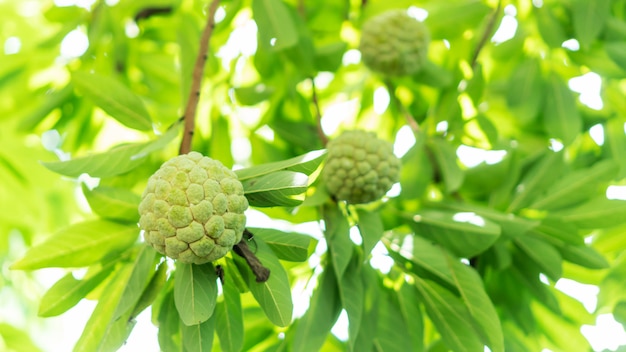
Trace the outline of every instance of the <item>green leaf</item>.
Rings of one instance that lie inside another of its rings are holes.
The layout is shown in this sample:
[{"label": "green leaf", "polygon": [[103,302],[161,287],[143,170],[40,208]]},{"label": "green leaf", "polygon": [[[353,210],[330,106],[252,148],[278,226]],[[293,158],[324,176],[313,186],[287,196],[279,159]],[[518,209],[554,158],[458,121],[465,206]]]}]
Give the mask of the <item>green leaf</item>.
[{"label": "green leaf", "polygon": [[302,203],[303,199],[295,198],[292,196],[302,194],[307,190],[308,180],[308,176],[302,173],[290,171],[279,171],[269,174],[252,179],[248,179],[242,182],[244,189],[244,193],[248,201],[251,206],[265,207],[282,206],[296,206]]},{"label": "green leaf", "polygon": [[[359,331],[354,343],[353,351],[371,351],[373,346],[373,340],[376,335],[379,310],[378,302],[379,302],[380,292],[382,287],[380,277],[376,271],[370,265],[363,265],[360,277],[364,287],[364,309],[362,321],[359,325]],[[416,301],[414,296],[412,299]]]},{"label": "green leaf", "polygon": [[364,312],[364,286],[361,275],[361,258],[355,252],[344,274],[340,279],[338,283],[338,287],[342,304],[347,313],[349,321],[348,329],[349,335],[348,344],[351,350],[354,350],[354,346],[361,324]]},{"label": "green leaf", "polygon": [[181,325],[181,335],[183,351],[188,352],[208,352],[212,351],[216,317],[212,315],[209,319],[199,324],[191,325],[189,326],[185,324]]},{"label": "green leaf", "polygon": [[611,266],[605,257],[604,257],[594,249],[583,245],[579,246],[566,245],[558,249],[560,251],[563,259],[581,266],[592,269],[603,269],[608,268]]},{"label": "green leaf", "polygon": [[126,249],[138,239],[139,231],[136,225],[124,225],[104,220],[92,220],[72,225],[51,236],[41,243],[30,248],[22,259],[12,265],[11,269],[24,270],[30,270],[48,267],[82,267],[96,263],[108,255]]},{"label": "green leaf", "polygon": [[535,16],[537,22],[537,26],[542,37],[546,44],[553,48],[561,48],[563,42],[569,39],[565,32],[562,24],[553,12],[553,8],[557,6],[550,6],[547,2],[546,6],[539,7],[533,7],[533,13]]},{"label": "green leaf", "polygon": [[181,326],[182,324],[177,311],[174,297],[174,293],[171,289],[165,296],[161,304],[158,316],[158,340],[161,350],[165,352],[177,352],[182,351],[181,340]]},{"label": "green leaf", "polygon": [[486,4],[481,1],[475,0],[468,1],[438,2],[429,3],[425,8],[428,12],[428,16],[425,22],[431,31],[433,39],[451,39],[461,35],[467,29],[475,30],[490,12],[490,8]]},{"label": "green leaf", "polygon": [[383,287],[379,303],[379,310],[377,320],[377,329],[376,336],[374,340],[374,351],[381,351],[399,352],[410,351],[416,351],[416,347],[412,345],[412,337],[409,333],[407,322],[403,318],[402,311],[398,299],[397,292],[389,288]]},{"label": "green leaf", "polygon": [[217,303],[215,317],[216,315],[216,331],[219,338],[221,350],[227,352],[236,352],[242,350],[244,338],[244,332],[243,315],[240,294],[234,282],[229,275],[226,279],[223,289],[223,300]]},{"label": "green leaf", "polygon": [[598,36],[601,31],[604,27],[606,21],[610,13],[611,0],[596,0],[592,1],[582,0],[572,0],[572,11],[574,32],[583,49],[587,49]]},{"label": "green leaf", "polygon": [[432,138],[427,141],[427,146],[434,156],[444,181],[446,193],[451,193],[459,189],[463,182],[464,178],[464,174],[458,164],[455,147],[450,143],[442,139],[436,138]]},{"label": "green leaf", "polygon": [[360,208],[357,209],[358,219],[358,228],[362,238],[363,252],[368,257],[372,250],[380,240],[382,238],[384,230],[382,220],[379,211],[370,211]]},{"label": "green leaf", "polygon": [[615,226],[623,223],[623,217],[626,212],[626,200],[607,199],[604,195],[584,203],[576,207],[563,210],[552,214],[557,218],[566,223],[570,223],[579,228],[584,229],[595,229]]},{"label": "green leaf", "polygon": [[326,203],[323,209],[323,217],[325,226],[324,235],[326,239],[336,277],[341,279],[345,270],[349,264],[352,253],[353,244],[349,237],[350,227],[348,221],[339,208],[336,203]]},{"label": "green leaf", "polygon": [[414,285],[403,284],[397,292],[397,297],[401,316],[407,327],[406,331],[411,339],[412,351],[419,352],[424,350],[424,327],[423,314],[420,307],[420,303],[418,299],[419,295]]},{"label": "green leaf", "polygon": [[48,317],[60,315],[76,305],[81,300],[86,297],[89,293],[106,279],[112,272],[116,263],[111,262],[94,274],[79,280],[75,279],[71,272],[69,273],[53,285],[44,295],[41,299],[38,314],[41,317]]},{"label": "green leaf", "polygon": [[131,314],[131,318],[138,316],[143,310],[152,305],[152,304],[161,292],[165,285],[167,278],[167,273],[168,267],[167,262],[164,261],[159,264],[157,269],[150,281],[144,290],[139,300],[133,309],[133,311]]},{"label": "green leaf", "polygon": [[292,171],[302,173],[309,175],[315,171],[324,159],[326,155],[326,150],[317,150],[306,153],[300,156],[281,161],[268,163],[248,168],[234,170],[240,181],[243,181],[273,173],[277,171]]},{"label": "green leaf", "polygon": [[94,102],[99,107],[121,123],[128,127],[139,130],[148,130],[152,129],[152,124],[150,116],[142,100],[123,84],[112,78],[97,74],[78,71],[72,73],[71,79],[73,84],[77,87],[79,91]]},{"label": "green leaf", "polygon": [[150,280],[154,273],[156,252],[152,247],[145,245],[141,245],[141,248],[138,253],[132,264],[126,264],[132,266],[132,273],[122,295],[113,317],[115,319],[119,318],[123,314],[132,308],[137,304]]},{"label": "green leaf", "polygon": [[302,262],[308,259],[309,255],[308,251],[311,243],[314,239],[307,235],[293,232],[284,232],[279,230],[267,228],[253,228],[249,227],[248,230],[256,236],[259,236],[271,249],[279,259],[284,260],[298,262]]},{"label": "green leaf", "polygon": [[562,269],[561,265],[562,259],[560,253],[551,245],[541,240],[528,236],[520,236],[513,240],[517,246],[530,258],[535,262],[542,271],[544,273],[550,278],[555,281],[561,277],[562,273]]},{"label": "green leaf", "polygon": [[464,265],[448,256],[450,268],[457,287],[461,295],[461,300],[468,310],[472,319],[476,324],[474,325],[485,344],[489,346],[491,351],[496,352],[504,352],[504,339],[501,326],[501,323],[495,308],[489,296],[485,291],[483,282],[480,276],[471,268]]},{"label": "green leaf", "polygon": [[262,83],[258,83],[250,86],[240,87],[233,88],[234,93],[237,100],[240,104],[250,106],[255,105],[261,102],[266,100],[271,97],[275,90],[273,87],[270,87]]},{"label": "green leaf", "polygon": [[261,44],[267,46],[271,46],[276,50],[281,50],[295,45],[298,41],[298,31],[289,10],[283,1],[277,0],[252,0],[252,7],[254,18],[257,24]]},{"label": "green leaf", "polygon": [[7,323],[0,323],[0,341],[2,341],[3,346],[7,351],[16,352],[41,352],[42,350],[34,344],[32,340],[29,332],[22,331],[11,325]]},{"label": "green leaf", "polygon": [[620,41],[621,42],[607,42],[604,47],[609,58],[615,62],[618,66],[624,70],[626,70],[626,44]]},{"label": "green leaf", "polygon": [[539,198],[528,207],[532,208],[546,210],[553,210],[573,205],[589,198],[599,193],[603,194],[606,187],[606,183],[616,176],[618,169],[618,165],[612,160],[604,160],[587,169],[580,170],[570,173],[551,186],[545,196]]},{"label": "green leaf", "polygon": [[218,160],[228,167],[233,166],[233,157],[230,148],[224,148],[224,146],[230,146],[232,142],[230,134],[230,128],[231,130],[229,119],[215,111],[213,114],[218,116],[212,116],[211,127],[210,150],[210,156],[214,159]]},{"label": "green leaf", "polygon": [[309,308],[305,314],[296,325],[291,349],[295,352],[315,352],[319,351],[331,329],[335,323],[341,311],[341,304],[336,277],[333,270],[326,268],[320,276],[318,285],[311,298]]},{"label": "green leaf", "polygon": [[171,128],[160,137],[151,142],[119,145],[103,153],[88,155],[61,162],[41,162],[45,167],[54,172],[71,177],[77,177],[82,174],[86,173],[93,177],[108,177],[123,174],[141,165],[149,154],[163,148],[177,136],[180,130],[180,125]]},{"label": "green leaf", "polygon": [[441,335],[446,346],[453,351],[461,352],[468,351],[466,352],[483,351],[484,345],[480,340],[476,333],[472,328],[473,325],[466,308],[462,304],[459,299],[446,290],[442,289],[433,283],[430,283],[418,277],[414,276],[415,284],[417,291],[429,317]]},{"label": "green leaf", "polygon": [[432,87],[439,88],[444,88],[449,86],[453,81],[453,74],[449,71],[442,67],[429,60],[425,62],[424,67],[411,77],[416,82],[418,82]]},{"label": "green leaf", "polygon": [[546,102],[543,114],[544,122],[544,126],[549,136],[557,138],[566,146],[570,145],[582,131],[582,119],[578,110],[576,100],[566,84],[556,73],[552,73],[547,81]]},{"label": "green leaf", "polygon": [[256,255],[263,265],[270,270],[270,276],[267,281],[260,283],[256,282],[253,274],[246,262],[237,256],[236,263],[239,270],[246,281],[251,292],[271,322],[278,326],[287,326],[291,321],[293,310],[293,306],[290,287],[288,277],[286,272],[276,256],[269,247],[260,237],[256,239],[258,249]]},{"label": "green leaf", "polygon": [[620,169],[616,178],[619,179],[626,177],[626,158],[623,157],[623,151],[626,150],[626,133],[624,133],[624,122],[619,119],[611,119],[606,123],[605,130],[606,136],[612,159],[619,165]]},{"label": "green leaf", "polygon": [[415,230],[416,233],[438,243],[447,248],[460,257],[470,258],[488,249],[500,237],[501,229],[499,225],[473,212],[452,212],[441,210],[431,210],[425,209],[413,217],[414,222],[410,224]]},{"label": "green leaf", "polygon": [[101,186],[95,188],[91,190],[83,183],[82,188],[83,192],[93,212],[107,219],[127,221],[136,223],[139,219],[138,206],[142,197],[124,188],[120,188]]},{"label": "green leaf", "polygon": [[623,325],[623,326],[626,330],[626,301],[621,301],[617,304],[616,304],[613,310],[613,315],[616,321]]},{"label": "green leaf", "polygon": [[187,326],[200,324],[206,321],[213,315],[217,298],[217,275],[214,268],[210,263],[199,265],[177,262],[174,290],[174,297],[177,310],[180,316],[181,321]]},{"label": "green leaf", "polygon": [[509,106],[515,114],[515,116],[522,124],[526,125],[535,121],[543,102],[544,93],[540,66],[538,60],[526,60],[517,66],[509,81],[506,98]]},{"label": "green leaf", "polygon": [[103,290],[97,305],[91,316],[87,322],[83,331],[79,339],[74,347],[74,352],[86,351],[84,352],[100,351],[101,345],[111,326],[114,322],[114,316],[123,294],[127,283],[133,272],[133,266],[129,265],[124,265],[109,282],[106,288]]},{"label": "green leaf", "polygon": [[523,178],[516,188],[516,192],[513,199],[510,203],[507,210],[508,213],[513,213],[527,206],[536,196],[542,192],[555,181],[560,175],[564,165],[564,161],[563,152],[554,152],[548,151],[539,161],[534,163],[529,171],[525,174]]}]

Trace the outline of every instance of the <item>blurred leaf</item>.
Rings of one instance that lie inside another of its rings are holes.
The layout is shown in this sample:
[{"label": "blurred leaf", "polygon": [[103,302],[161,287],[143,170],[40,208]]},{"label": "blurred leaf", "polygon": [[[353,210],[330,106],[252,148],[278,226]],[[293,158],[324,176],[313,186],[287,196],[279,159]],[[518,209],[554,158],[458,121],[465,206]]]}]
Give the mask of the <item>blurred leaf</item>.
[{"label": "blurred leaf", "polygon": [[415,222],[410,224],[416,231],[416,233],[440,244],[460,257],[470,258],[484,251],[492,245],[499,237],[501,233],[501,229],[499,225],[474,213],[468,212],[459,212],[457,213],[440,210],[424,210],[413,217]]},{"label": "blurred leaf", "polygon": [[253,179],[248,179],[243,182],[244,193],[248,201],[251,206],[265,207],[282,206],[295,206],[301,204],[303,200],[292,197],[301,194],[307,190],[308,180],[308,176],[300,172],[286,171],[276,171],[276,172],[258,177]]},{"label": "blurred leaf", "polygon": [[116,319],[136,305],[153,275],[154,275],[156,252],[152,247],[145,245],[141,245],[139,252],[133,262],[127,265],[132,266],[132,272],[127,284],[121,297],[120,300],[112,319]]},{"label": "blurred leaf", "polygon": [[18,129],[24,131],[30,131],[40,124],[53,110],[59,108],[73,96],[73,86],[69,84],[62,88],[63,89],[47,92],[41,103],[28,108],[27,113],[23,116],[21,116]]},{"label": "blurred leaf", "polygon": [[444,140],[437,138],[432,138],[427,141],[428,149],[433,155],[437,163],[439,171],[443,177],[446,193],[451,193],[459,189],[463,182],[464,178],[464,174],[458,164],[456,153],[456,148],[450,143]]},{"label": "blurred leaf", "polygon": [[214,267],[210,263],[199,265],[176,262],[176,273],[174,289],[174,297],[177,310],[184,325],[188,326],[200,324],[207,321],[213,315],[217,298],[217,276]]},{"label": "blurred leaf", "polygon": [[346,42],[340,41],[333,42],[323,45],[315,47],[315,54],[314,60],[315,70],[320,71],[327,71],[331,72],[335,71],[339,68],[342,63],[342,60],[348,46]]},{"label": "blurred leaf", "polygon": [[281,50],[295,45],[298,41],[298,34],[296,26],[292,17],[284,2],[279,0],[252,0],[252,9],[256,23],[259,29],[260,43],[265,46],[271,46],[276,50]]},{"label": "blurred leaf", "polygon": [[379,311],[377,319],[377,329],[376,336],[374,340],[374,350],[395,352],[414,351],[418,350],[412,345],[412,338],[407,321],[403,319],[402,311],[398,300],[397,291],[384,287],[381,291],[381,296],[379,302]]},{"label": "blurred leaf", "polygon": [[378,211],[369,211],[358,207],[357,212],[359,221],[357,225],[362,238],[363,252],[367,258],[373,249],[383,236],[384,229],[380,214]]},{"label": "blurred leaf", "polygon": [[611,152],[611,158],[621,167],[616,178],[619,179],[626,177],[626,158],[623,157],[623,151],[626,150],[626,134],[624,128],[624,122],[618,119],[610,119],[605,126],[605,132],[608,146]]},{"label": "blurred leaf", "polygon": [[613,315],[616,321],[620,323],[625,329],[626,327],[626,301],[621,301],[614,307],[613,311]]},{"label": "blurred leaf", "polygon": [[309,257],[308,252],[310,246],[313,239],[309,236],[293,232],[284,232],[279,230],[268,228],[258,228],[248,227],[248,230],[253,233],[255,237],[258,236],[269,246],[279,259],[297,262],[303,262]]},{"label": "blurred leaf", "polygon": [[66,176],[77,177],[82,174],[86,173],[93,177],[108,177],[123,174],[137,167],[144,162],[149,154],[163,148],[173,140],[179,134],[179,125],[171,128],[161,136],[151,142],[145,143],[138,143],[119,145],[106,152],[102,153],[83,156],[66,161],[54,162],[41,162],[45,167],[52,171]]},{"label": "blurred leaf", "polygon": [[411,77],[416,82],[437,88],[442,88],[447,87],[452,84],[453,80],[453,74],[444,68],[430,61],[426,61],[424,67]]},{"label": "blurred leaf", "polygon": [[72,225],[47,238],[44,242],[30,248],[22,258],[11,266],[11,269],[22,270],[30,270],[48,267],[81,267],[96,263],[106,256],[126,249],[138,239],[139,232],[136,225],[124,225],[104,220],[92,220]]},{"label": "blurred leaf", "polygon": [[191,325],[181,325],[181,330],[183,351],[196,352],[208,352],[212,351],[216,320],[214,315],[207,320],[199,324]]},{"label": "blurred leaf", "polygon": [[140,130],[148,130],[152,129],[152,124],[150,116],[142,100],[123,84],[112,78],[98,74],[78,71],[72,72],[72,82],[79,90],[83,94],[111,116],[129,128]]},{"label": "blurred leaf", "polygon": [[350,225],[336,203],[326,203],[323,208],[323,216],[325,227],[324,232],[324,236],[326,240],[330,254],[330,258],[336,276],[340,281],[353,253],[352,249],[353,245],[350,239]]},{"label": "blurred leaf", "polygon": [[182,352],[183,351],[181,343],[181,333],[182,323],[176,308],[173,289],[172,291],[167,292],[161,304],[158,316],[158,340],[161,351],[168,352],[178,351]]},{"label": "blurred leaf", "polygon": [[570,145],[582,131],[582,121],[579,110],[577,108],[577,103],[572,92],[561,78],[557,74],[552,73],[547,81],[546,102],[543,114],[545,128],[549,136],[560,139],[562,143],[566,146]]},{"label": "blurred leaf", "polygon": [[552,214],[565,223],[570,223],[582,229],[594,229],[615,226],[623,223],[623,215],[626,211],[626,201],[622,200],[608,200],[604,195],[590,200],[580,205],[573,208],[565,209]]},{"label": "blurred leaf", "polygon": [[610,12],[611,0],[597,0],[593,1],[579,0],[572,0],[572,10],[574,31],[577,39],[580,43],[582,48],[585,49],[589,47],[597,37],[603,28]]},{"label": "blurred leaf", "polygon": [[592,248],[583,245],[579,246],[565,245],[559,249],[563,259],[581,266],[592,269],[602,269],[609,268],[610,265],[606,258]]},{"label": "blurred leaf", "polygon": [[481,21],[488,15],[490,8],[481,1],[475,0],[467,1],[455,1],[443,3],[439,2],[433,2],[424,7],[428,12],[428,16],[425,22],[430,30],[432,34],[433,39],[450,39],[459,36],[468,28],[474,29],[479,27]]},{"label": "blurred leaf", "polygon": [[133,309],[131,314],[131,318],[138,316],[143,310],[152,305],[152,304],[163,289],[165,285],[167,278],[167,271],[168,267],[165,261],[159,264],[157,269],[147,286],[145,288],[139,300]]},{"label": "blurred leaf", "polygon": [[265,242],[260,238],[256,238],[258,247],[256,255],[263,265],[270,270],[270,275],[267,281],[260,283],[256,282],[255,278],[248,265],[242,258],[237,257],[235,262],[254,297],[265,313],[267,317],[273,324],[283,327],[288,325],[291,321],[293,309],[289,280],[286,272],[276,256]]},{"label": "blurred leaf", "polygon": [[420,307],[420,303],[418,299],[419,295],[415,286],[407,284],[403,284],[400,289],[396,292],[400,311],[402,318],[405,322],[409,336],[411,339],[412,351],[419,352],[424,350],[424,328],[423,313]]},{"label": "blurred leaf", "polygon": [[106,219],[127,221],[137,223],[139,219],[138,206],[142,197],[126,189],[102,186],[97,187],[91,190],[83,183],[82,188],[83,192],[93,212]]},{"label": "blurred leaf", "polygon": [[298,322],[295,329],[292,345],[293,352],[315,352],[319,351],[331,329],[335,323],[341,311],[341,304],[336,277],[332,268],[326,268],[319,277],[318,285],[311,298],[309,308],[305,314]]},{"label": "blurred leaf", "polygon": [[562,259],[559,252],[554,247],[547,243],[538,239],[533,238],[529,236],[519,236],[514,241],[517,246],[530,258],[535,262],[548,277],[555,281],[561,277],[562,271],[561,265]]},{"label": "blurred leaf", "polygon": [[338,280],[338,288],[342,304],[347,313],[349,321],[348,328],[348,332],[349,336],[348,343],[349,348],[353,350],[363,317],[364,309],[364,285],[360,274],[361,268],[361,258],[354,253],[344,275]]},{"label": "blurred leaf", "polygon": [[215,315],[216,323],[216,331],[219,338],[221,350],[227,352],[233,352],[240,351],[243,345],[244,327],[242,306],[240,294],[234,282],[227,278],[225,284],[222,286],[223,290],[223,300],[217,303]]},{"label": "blurred leaf", "polygon": [[605,49],[607,53],[611,60],[612,60],[620,67],[624,70],[626,70],[626,44],[622,42],[610,42],[605,44]]},{"label": "blurred leaf", "polygon": [[510,79],[506,96],[508,105],[510,106],[516,117],[523,125],[527,125],[535,121],[542,105],[545,93],[544,92],[540,66],[538,60],[526,60],[517,66]]},{"label": "blurred leaf", "polygon": [[41,299],[38,315],[42,317],[47,317],[56,316],[65,312],[76,305],[79,301],[86,297],[93,289],[99,285],[110,275],[114,268],[115,262],[111,262],[94,274],[79,280],[75,279],[72,273],[68,273],[51,287],[48,290]]},{"label": "blurred leaf", "polygon": [[546,44],[553,48],[560,48],[563,42],[570,38],[566,34],[562,25],[553,13],[551,4],[546,3],[545,6],[539,7],[533,7],[533,13],[536,19],[538,28],[541,35]]},{"label": "blurred leaf", "polygon": [[240,104],[250,106],[255,105],[261,102],[266,100],[274,93],[275,89],[262,83],[258,83],[250,86],[240,87],[233,88],[234,93],[237,100]]},{"label": "blurred leaf", "polygon": [[255,178],[283,170],[303,173],[310,176],[318,167],[325,158],[326,150],[316,150],[297,157],[281,161],[268,163],[248,168],[234,170],[241,182],[250,179]]},{"label": "blurred leaf", "polygon": [[526,206],[539,194],[554,182],[560,175],[564,165],[563,152],[557,152],[547,151],[539,161],[534,163],[523,177],[517,188],[516,186],[514,197],[508,206],[507,212],[514,212]]},{"label": "blurred leaf", "polygon": [[0,341],[2,341],[2,347],[11,352],[38,352],[43,351],[34,344],[29,333],[21,330],[7,323],[0,323]]}]

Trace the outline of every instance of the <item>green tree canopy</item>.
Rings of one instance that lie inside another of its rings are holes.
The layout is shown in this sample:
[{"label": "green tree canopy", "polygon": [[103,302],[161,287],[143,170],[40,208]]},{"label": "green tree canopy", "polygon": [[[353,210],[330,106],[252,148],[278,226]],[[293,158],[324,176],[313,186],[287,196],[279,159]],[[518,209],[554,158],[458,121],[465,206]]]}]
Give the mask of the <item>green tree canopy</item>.
[{"label": "green tree canopy", "polygon": [[[12,351],[47,350],[41,334],[43,318],[63,315],[85,298],[97,302],[73,349],[77,351],[114,351],[126,342],[140,313],[147,311],[158,330],[158,344],[163,351],[484,351],[589,351],[591,347],[579,328],[607,312],[626,325],[626,197],[618,195],[626,180],[626,0],[455,0],[451,1],[311,0],[98,0],[90,1],[0,1],[0,141],[0,262],[3,268],[0,295],[20,304],[24,319],[16,321],[0,313],[0,348]],[[143,241],[138,207],[148,179],[164,161],[195,150],[235,170],[249,204],[247,229],[235,250],[215,262],[198,265],[168,259]],[[326,143],[348,130],[373,131],[376,137],[392,144],[401,164],[398,182],[379,200],[363,204],[349,204],[330,193],[322,174],[329,156]],[[379,45],[360,46],[363,25],[389,10],[399,10],[424,24],[380,26]],[[593,313],[554,286],[562,278],[599,287],[598,303]],[[396,41],[409,54],[405,68],[390,62]],[[41,284],[42,269],[59,267],[63,274],[56,283]],[[342,313],[347,317],[346,339],[329,333]],[[415,42],[415,33],[423,27],[428,31]]]}]

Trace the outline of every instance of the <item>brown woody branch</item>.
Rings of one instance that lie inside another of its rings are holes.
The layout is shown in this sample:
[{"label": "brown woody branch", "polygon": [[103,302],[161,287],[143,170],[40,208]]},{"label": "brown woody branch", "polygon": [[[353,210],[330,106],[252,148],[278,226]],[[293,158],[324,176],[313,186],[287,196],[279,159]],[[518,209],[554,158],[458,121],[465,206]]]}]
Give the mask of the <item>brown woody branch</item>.
[{"label": "brown woody branch", "polygon": [[499,0],[496,8],[478,44],[473,54],[471,61],[471,65],[472,69],[475,69],[477,63],[478,57],[481,51],[487,42],[487,40],[491,37],[495,24],[497,18],[500,12],[502,4],[502,0]]},{"label": "brown woody branch", "polygon": [[[247,244],[247,239],[243,237],[240,242],[233,247],[233,251],[240,256],[244,258],[254,274],[256,278],[256,282],[264,282],[268,280],[270,275],[270,270],[262,265],[260,261],[256,256],[250,249]],[[245,228],[244,233],[245,237],[251,238],[252,234]]]},{"label": "brown woody branch", "polygon": [[203,77],[204,67],[207,60],[207,55],[209,43],[215,24],[214,18],[219,4],[219,0],[213,0],[210,5],[207,17],[207,22],[202,34],[200,41],[199,50],[194,67],[190,92],[184,114],[184,130],[180,147],[179,154],[188,154],[191,150],[191,144],[195,126],[195,117],[200,95],[201,82]]}]

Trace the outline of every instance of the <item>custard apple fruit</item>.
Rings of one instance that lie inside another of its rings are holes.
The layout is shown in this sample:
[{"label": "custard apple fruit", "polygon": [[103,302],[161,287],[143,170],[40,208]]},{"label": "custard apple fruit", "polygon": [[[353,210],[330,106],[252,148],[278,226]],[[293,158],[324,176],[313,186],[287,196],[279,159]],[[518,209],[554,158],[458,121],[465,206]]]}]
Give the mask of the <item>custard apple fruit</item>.
[{"label": "custard apple fruit", "polygon": [[248,207],[248,202],[243,193],[243,187],[235,173],[218,161],[204,156],[196,151],[169,159],[149,178],[139,206],[140,219],[139,224],[144,233],[144,240],[162,254],[185,263],[201,264],[214,261],[226,255],[241,239],[245,227],[246,219],[244,212]]},{"label": "custard apple fruit", "polygon": [[400,160],[394,155],[391,143],[377,138],[373,132],[356,130],[345,132],[335,139],[330,141],[327,146],[328,153],[325,166],[322,172],[322,177],[330,194],[339,200],[343,200],[353,204],[367,203],[381,198],[399,178]]},{"label": "custard apple fruit", "polygon": [[430,37],[427,27],[421,22],[411,17],[403,10],[389,10],[367,20],[363,25],[359,49],[362,55],[362,61],[371,69],[387,76],[395,76],[410,75],[418,72],[423,68],[427,60],[427,54]]}]

